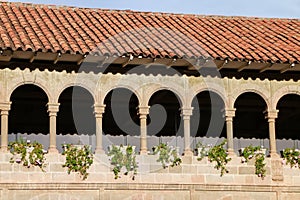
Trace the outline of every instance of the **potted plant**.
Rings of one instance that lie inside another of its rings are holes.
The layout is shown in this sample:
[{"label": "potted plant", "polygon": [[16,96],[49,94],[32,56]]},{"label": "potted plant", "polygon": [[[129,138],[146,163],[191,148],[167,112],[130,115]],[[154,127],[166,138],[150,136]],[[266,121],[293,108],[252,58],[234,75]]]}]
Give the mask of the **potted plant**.
[{"label": "potted plant", "polygon": [[137,168],[138,168],[136,160],[135,150],[135,146],[130,146],[132,145],[125,146],[121,145],[119,146],[115,145],[111,145],[108,149],[108,156],[110,156],[111,165],[113,165],[113,172],[115,176],[115,180],[116,179],[120,178],[120,174],[123,168],[124,172],[124,175],[128,175],[131,171],[132,173],[132,180],[134,180],[137,173]]},{"label": "potted plant", "polygon": [[20,139],[20,140],[8,143],[8,149],[13,155],[10,160],[11,163],[21,163],[28,168],[32,166],[36,166],[40,167],[42,171],[44,171],[45,163],[45,159],[44,155],[47,151],[43,150],[43,145],[37,142],[36,141],[32,143],[28,139],[26,142],[22,139]]},{"label": "potted plant", "polygon": [[266,149],[263,148],[259,146],[254,146],[250,145],[241,150],[242,161],[240,162],[245,163],[247,163],[250,159],[255,158],[255,174],[256,174],[263,179],[266,175],[266,171],[265,167],[266,165],[264,161],[265,161],[265,159]]},{"label": "potted plant", "polygon": [[160,143],[159,145],[155,146],[152,148],[154,156],[158,154],[159,158],[158,156],[157,162],[161,162],[163,168],[166,168],[170,166],[173,167],[181,164],[182,161],[178,154],[178,149],[168,145],[167,143]]},{"label": "potted plant", "polygon": [[81,175],[83,180],[87,179],[88,173],[87,171],[93,162],[93,155],[91,151],[91,147],[88,145],[79,145],[81,146],[70,144],[63,144],[63,151],[62,155],[66,155],[66,160],[64,164],[63,163],[63,167],[67,167],[68,169],[67,173],[70,174],[70,172],[77,172]]}]

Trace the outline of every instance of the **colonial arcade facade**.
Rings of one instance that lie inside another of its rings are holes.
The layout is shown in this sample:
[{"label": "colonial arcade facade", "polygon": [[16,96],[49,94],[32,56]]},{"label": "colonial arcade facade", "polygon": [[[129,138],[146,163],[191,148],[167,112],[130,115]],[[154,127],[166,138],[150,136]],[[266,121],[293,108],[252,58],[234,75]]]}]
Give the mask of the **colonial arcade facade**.
[{"label": "colonial arcade facade", "polygon": [[[300,199],[300,170],[283,165],[279,153],[283,147],[299,147],[300,93],[300,29],[300,22],[296,19],[273,19],[188,15],[92,9],[0,2],[0,105],[1,125],[0,180],[0,199],[167,199]],[[126,176],[115,181],[107,152],[108,138],[121,135],[134,137],[139,168],[135,181]],[[88,179],[83,182],[76,173],[68,174],[62,166],[66,158],[60,153],[63,137],[68,136],[73,143],[78,142],[77,135],[87,135],[94,154],[94,162],[90,169]],[[11,155],[7,149],[9,141],[28,136],[38,135],[38,140],[49,150],[46,155],[47,165],[45,173],[35,168],[26,168],[9,162]],[[232,160],[228,165],[229,173],[220,178],[219,173],[207,159],[199,161],[193,152],[197,138],[208,138],[227,139],[227,151]],[[151,154],[151,148],[158,143],[152,141],[169,137],[181,138],[182,165],[171,168],[162,169],[155,156]],[[258,139],[269,149],[266,161],[266,177],[262,179],[256,175],[254,165],[242,163],[237,151]]]},{"label": "colonial arcade facade", "polygon": [[[150,147],[147,146],[147,117],[150,109],[149,102],[152,96],[159,91],[168,91],[173,93],[178,98],[180,114],[183,120],[184,146],[184,155],[192,155],[190,140],[191,133],[190,128],[190,119],[193,115],[192,101],[196,98],[196,95],[206,91],[214,93],[222,100],[224,108],[220,110],[220,115],[224,115],[225,119],[226,135],[228,142],[228,152],[234,155],[233,137],[255,137],[255,135],[240,135],[234,132],[234,128],[235,113],[239,111],[236,106],[239,99],[245,95],[251,102],[251,97],[263,101],[262,105],[264,106],[260,113],[268,124],[264,134],[269,136],[270,156],[277,156],[275,122],[278,116],[278,103],[281,99],[290,95],[299,95],[299,82],[291,80],[274,81],[266,79],[251,79],[221,78],[208,76],[204,78],[184,75],[182,76],[175,75],[171,76],[153,75],[121,74],[113,74],[75,73],[60,72],[56,71],[24,70],[18,69],[1,69],[1,76],[1,147],[2,151],[7,151],[9,128],[9,119],[13,127],[15,118],[10,118],[9,117],[11,105],[13,105],[12,96],[17,89],[27,85],[32,85],[32,87],[38,87],[41,93],[44,93],[47,101],[45,105],[47,109],[42,108],[44,113],[48,113],[49,127],[44,130],[49,130],[49,152],[57,152],[56,135],[57,131],[57,115],[60,110],[60,97],[65,90],[72,87],[78,87],[82,88],[88,92],[92,99],[92,104],[96,127],[96,153],[104,153],[102,142],[103,128],[102,126],[103,116],[105,112],[105,97],[112,91],[116,89],[126,89],[132,92],[136,97],[138,102],[137,114],[140,120],[140,130],[136,134],[140,135],[140,154],[147,154]],[[33,115],[26,113],[32,117],[36,114],[33,110]],[[261,106],[258,102],[255,106]],[[222,126],[219,135],[221,137]],[[41,94],[35,96],[37,99]],[[24,116],[23,120],[26,120],[26,116]],[[293,139],[297,139],[296,134]],[[241,105],[239,108],[244,109]],[[196,136],[194,132],[192,136]],[[250,115],[248,120],[251,120]]]}]

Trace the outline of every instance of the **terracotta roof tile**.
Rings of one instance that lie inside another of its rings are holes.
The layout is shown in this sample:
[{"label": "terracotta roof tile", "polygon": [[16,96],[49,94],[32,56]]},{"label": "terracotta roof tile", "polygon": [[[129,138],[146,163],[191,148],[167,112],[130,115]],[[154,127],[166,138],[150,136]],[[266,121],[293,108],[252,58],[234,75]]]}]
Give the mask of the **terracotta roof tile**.
[{"label": "terracotta roof tile", "polygon": [[58,52],[76,54],[85,54],[97,50],[106,55],[112,54],[121,56],[131,53],[135,56],[176,58],[187,57],[209,57],[221,59],[265,61],[280,62],[300,62],[300,19],[270,19],[260,18],[208,16],[142,12],[99,9],[92,9],[31,4],[0,2],[0,49],[8,49],[29,51]]}]

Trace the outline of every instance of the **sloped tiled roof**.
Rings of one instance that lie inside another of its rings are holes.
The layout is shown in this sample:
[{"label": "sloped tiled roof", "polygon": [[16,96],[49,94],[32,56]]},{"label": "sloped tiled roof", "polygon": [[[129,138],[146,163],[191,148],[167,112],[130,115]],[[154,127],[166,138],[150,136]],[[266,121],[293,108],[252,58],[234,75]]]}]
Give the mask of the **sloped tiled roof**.
[{"label": "sloped tiled roof", "polygon": [[132,54],[132,56],[173,58],[209,56],[215,59],[246,60],[287,63],[300,62],[300,19],[287,19],[236,17],[204,16],[198,15],[175,14],[128,11],[66,7],[61,7],[46,5],[0,2],[0,48],[25,51],[58,52],[72,54],[86,54],[96,49],[102,54],[114,54],[119,56]]}]

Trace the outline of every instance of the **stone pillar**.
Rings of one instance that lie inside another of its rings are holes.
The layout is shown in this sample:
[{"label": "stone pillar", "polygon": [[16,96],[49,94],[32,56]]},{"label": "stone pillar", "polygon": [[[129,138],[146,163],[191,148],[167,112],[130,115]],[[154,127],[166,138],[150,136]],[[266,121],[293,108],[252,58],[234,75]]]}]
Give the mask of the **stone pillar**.
[{"label": "stone pillar", "polygon": [[232,108],[231,109],[227,108],[225,110],[226,131],[227,137],[227,150],[229,155],[231,156],[235,156],[234,150],[233,137],[233,118],[235,115],[235,113],[236,109]]},{"label": "stone pillar", "polygon": [[6,102],[4,103],[0,103],[1,117],[1,151],[3,152],[7,152],[8,142],[8,118],[11,102]]},{"label": "stone pillar", "polygon": [[140,121],[140,154],[142,155],[146,155],[148,154],[147,145],[147,116],[149,113],[149,106],[139,106],[138,115],[139,113]]},{"label": "stone pillar", "polygon": [[59,103],[48,103],[47,106],[48,106],[49,120],[49,126],[50,124],[49,130],[50,140],[49,144],[49,148],[48,152],[51,153],[58,153],[57,147],[56,144],[56,121],[57,113],[59,110]]},{"label": "stone pillar", "polygon": [[185,145],[184,154],[186,156],[192,156],[193,154],[193,153],[190,146],[190,116],[192,115],[193,107],[188,107],[190,108],[182,108],[181,111],[181,116],[183,117],[184,127],[184,147]]},{"label": "stone pillar", "polygon": [[103,114],[105,111],[105,106],[107,105],[95,104],[94,107],[94,113],[96,120],[96,143],[95,154],[103,154],[105,153],[103,149],[102,139],[103,135],[102,122]]},{"label": "stone pillar", "polygon": [[278,114],[278,110],[267,110],[269,111],[265,111],[265,118],[268,119],[269,127],[269,133],[270,151],[270,156],[273,158],[277,158],[280,156],[277,154],[276,141],[275,124],[275,119],[277,118]]}]

